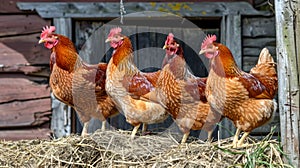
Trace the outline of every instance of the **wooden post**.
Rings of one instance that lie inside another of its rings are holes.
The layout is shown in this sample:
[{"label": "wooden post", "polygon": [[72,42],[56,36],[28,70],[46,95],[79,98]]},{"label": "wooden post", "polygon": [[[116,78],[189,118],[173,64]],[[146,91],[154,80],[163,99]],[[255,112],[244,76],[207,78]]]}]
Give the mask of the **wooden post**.
[{"label": "wooden post", "polygon": [[[66,105],[58,100],[51,93],[52,103],[52,113],[51,126],[51,130],[53,130],[54,136],[56,138],[62,137],[71,134],[71,108]],[[71,18],[54,18],[53,21],[56,28],[56,33],[64,35],[70,38],[71,40],[72,36],[72,31]]]},{"label": "wooden post", "polygon": [[279,83],[279,88],[278,92],[279,104],[280,117],[281,131],[281,142],[284,152],[288,155],[288,160],[294,167],[299,167],[299,107],[299,72],[300,38],[299,36],[300,32],[300,17],[299,13],[300,7],[300,1],[290,1],[276,0],[275,3],[276,18],[277,54],[277,64]]}]

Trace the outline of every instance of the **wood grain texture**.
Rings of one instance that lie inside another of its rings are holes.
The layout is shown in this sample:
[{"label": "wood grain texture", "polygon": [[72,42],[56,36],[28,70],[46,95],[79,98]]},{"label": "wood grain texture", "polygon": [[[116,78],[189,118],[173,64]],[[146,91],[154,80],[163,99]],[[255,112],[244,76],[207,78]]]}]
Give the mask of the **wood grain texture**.
[{"label": "wood grain texture", "polygon": [[25,78],[15,78],[9,77],[11,78],[5,77],[7,78],[0,78],[0,94],[1,92],[0,99],[0,103],[2,103],[14,101],[20,101],[36,99],[43,98],[50,98],[50,89],[47,84],[42,84],[40,85],[29,80]]},{"label": "wood grain texture", "polygon": [[[20,2],[60,2],[57,0],[12,0],[6,1],[4,0],[1,4],[0,9],[0,13],[29,13],[29,11],[25,12],[18,9],[17,7],[17,3]],[[63,2],[119,2],[119,0],[63,0]],[[237,2],[242,1],[247,2],[251,4],[253,4],[253,0],[203,0],[203,2],[207,1],[208,2],[221,2],[219,1],[228,2]],[[197,2],[200,0],[150,0],[147,1],[152,2],[185,2],[183,1],[190,2]],[[130,0],[130,2],[139,2],[142,0]]]},{"label": "wood grain texture", "polygon": [[274,27],[275,18],[273,17],[256,17],[252,18],[244,18],[243,21],[243,36],[252,37],[262,37],[260,36],[267,37],[274,36],[275,32],[275,25]]},{"label": "wood grain texture", "polygon": [[48,22],[47,22],[39,16],[37,15],[0,15],[0,37],[5,36],[17,35],[24,34],[35,33],[40,32],[42,27],[48,24]]},{"label": "wood grain texture", "polygon": [[0,56],[0,64],[2,64],[6,66],[19,65],[29,64],[32,65],[36,64],[40,65],[43,64],[48,67],[49,65],[50,51],[45,48],[42,44],[40,45],[39,46],[38,41],[40,34],[41,33],[37,33],[35,34],[27,35],[23,35],[11,37],[0,38],[0,52],[2,53]]},{"label": "wood grain texture", "polygon": [[295,167],[299,167],[300,163],[299,146],[300,141],[299,132],[300,126],[299,124],[300,120],[299,116],[300,98],[299,88],[300,82],[299,75],[300,43],[299,45],[300,38],[299,34],[300,30],[300,17],[299,13],[300,9],[300,5],[299,1],[287,1],[275,0],[276,22],[277,61],[278,81],[279,110],[280,114],[281,136],[281,144],[285,153],[287,153],[288,159],[285,160],[286,162],[291,164]]},{"label": "wood grain texture", "polygon": [[33,100],[25,101],[15,101],[10,103],[0,104],[0,128],[22,127],[27,126],[33,126],[40,125],[40,124],[48,122],[50,120],[49,116],[51,113],[51,101],[48,97],[44,99]]},{"label": "wood grain texture", "polygon": [[[258,11],[253,8],[250,3],[244,2],[221,2],[217,3],[211,2],[202,2],[198,3],[188,2],[142,2],[138,3],[134,2],[128,2],[124,4],[127,13],[133,13],[141,11],[156,11],[174,13],[178,15],[185,16],[194,17],[221,16],[230,14],[251,15],[270,15],[270,12],[266,11]],[[35,10],[44,18],[54,18],[58,17],[75,18],[99,18],[103,17],[108,18],[119,17],[119,3],[99,3],[68,3],[64,2],[56,3],[44,3],[17,3],[19,9],[24,10]],[[138,14],[134,17],[139,17],[144,16]]]},{"label": "wood grain texture", "polygon": [[47,128],[33,128],[31,129],[7,130],[0,130],[0,139],[3,140],[15,140],[13,141],[20,140],[39,139],[50,139],[51,134],[51,130]]}]

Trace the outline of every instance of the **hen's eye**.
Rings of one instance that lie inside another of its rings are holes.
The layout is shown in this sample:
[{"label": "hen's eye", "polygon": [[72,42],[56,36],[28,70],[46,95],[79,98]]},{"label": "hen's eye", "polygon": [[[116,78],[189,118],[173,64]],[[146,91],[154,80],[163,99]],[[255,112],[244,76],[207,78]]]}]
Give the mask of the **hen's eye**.
[{"label": "hen's eye", "polygon": [[211,44],[207,46],[207,49],[213,49],[214,46]]}]

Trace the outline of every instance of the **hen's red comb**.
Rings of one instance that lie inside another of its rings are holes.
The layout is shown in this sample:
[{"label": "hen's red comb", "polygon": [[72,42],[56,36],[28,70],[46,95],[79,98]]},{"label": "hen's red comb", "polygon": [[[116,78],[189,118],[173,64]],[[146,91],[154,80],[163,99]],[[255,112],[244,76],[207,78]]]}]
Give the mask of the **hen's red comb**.
[{"label": "hen's red comb", "polygon": [[174,39],[174,35],[172,33],[168,33],[170,34],[167,36],[166,42],[165,40],[165,45],[167,45],[171,43]]},{"label": "hen's red comb", "polygon": [[55,26],[45,26],[44,28],[43,26],[42,34],[41,32],[40,38],[46,38],[48,35],[53,33],[54,31],[55,33],[55,28],[56,30]]},{"label": "hen's red comb", "polygon": [[111,29],[109,34],[108,37],[115,36],[113,35],[117,34],[121,33],[122,29],[119,27],[115,27],[117,28],[113,28]]},{"label": "hen's red comb", "polygon": [[205,39],[204,39],[202,43],[201,48],[205,48],[208,44],[211,44],[217,40],[217,39],[216,35],[207,35]]}]

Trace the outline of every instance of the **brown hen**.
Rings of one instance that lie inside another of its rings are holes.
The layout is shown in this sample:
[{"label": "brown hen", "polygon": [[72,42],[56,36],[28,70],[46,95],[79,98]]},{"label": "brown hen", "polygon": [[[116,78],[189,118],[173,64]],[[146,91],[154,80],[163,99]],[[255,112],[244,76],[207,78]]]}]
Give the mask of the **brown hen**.
[{"label": "brown hen", "polygon": [[134,126],[134,130],[132,131],[131,138],[133,139],[141,123],[148,124],[156,123],[164,121],[168,115],[164,107],[157,103],[149,102],[139,99],[139,97],[153,90],[156,86],[156,80],[159,75],[160,71],[153,73],[144,73],[139,70],[136,66],[133,61],[133,52],[132,45],[129,38],[122,34],[121,33],[121,27],[111,29],[106,42],[110,42],[110,46],[114,48],[114,52],[108,64],[107,70],[106,89],[107,93],[111,96],[114,102],[120,111],[124,112],[125,117],[127,122]]},{"label": "brown hen", "polygon": [[[252,130],[269,122],[273,117],[277,107],[277,103],[273,99],[277,91],[278,85],[275,63],[268,50],[265,48],[261,51],[257,65],[251,69],[250,73],[246,73],[239,69],[229,49],[225,46],[219,43],[216,43],[216,35],[208,36],[202,43],[200,54],[204,53],[206,57],[210,59],[210,72],[207,80],[206,95],[212,111],[218,112],[228,118],[233,122],[237,129],[232,145],[235,147],[239,147],[243,146],[244,140]],[[241,131],[245,133],[239,141],[238,138]]]},{"label": "brown hen", "polygon": [[151,101],[159,102],[165,107],[167,108],[170,114],[175,121],[178,126],[184,134],[181,143],[185,143],[188,137],[191,130],[198,130],[203,129],[208,132],[208,140],[210,140],[212,133],[214,124],[220,120],[221,116],[216,113],[214,114],[210,112],[210,108],[205,96],[205,85],[206,79],[197,77],[192,74],[188,69],[183,55],[183,51],[178,42],[174,41],[174,36],[171,32],[167,38],[164,48],[166,49],[166,55],[163,62],[163,68],[157,81],[155,89],[149,93],[143,96],[145,98]]},{"label": "brown hen", "polygon": [[89,120],[93,117],[102,121],[102,130],[105,130],[105,120],[109,117],[118,113],[110,97],[106,94],[105,87],[106,72],[107,64],[101,63],[94,65],[90,65],[82,61],[76,50],[74,45],[70,39],[65,36],[59,34],[55,34],[55,27],[53,26],[44,28],[41,34],[39,43],[44,43],[46,48],[51,49],[50,64],[51,73],[50,78],[50,84],[52,91],[56,98],[75,109],[80,119],[84,124],[82,135],[87,135]]}]

